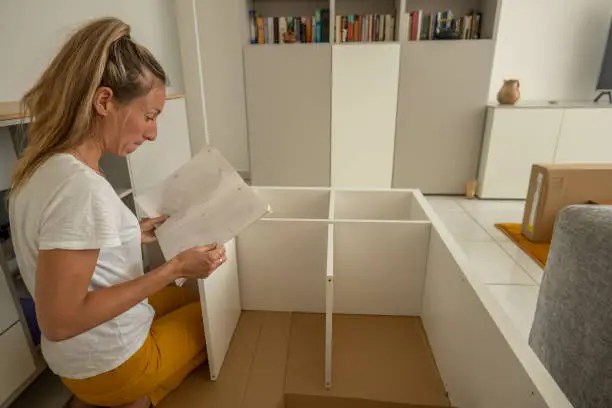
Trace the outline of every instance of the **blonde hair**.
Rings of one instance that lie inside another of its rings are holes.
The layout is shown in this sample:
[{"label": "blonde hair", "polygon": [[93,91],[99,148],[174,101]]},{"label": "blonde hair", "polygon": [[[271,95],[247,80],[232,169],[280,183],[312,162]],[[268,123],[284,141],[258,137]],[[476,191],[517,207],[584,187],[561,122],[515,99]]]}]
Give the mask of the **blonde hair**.
[{"label": "blonde hair", "polygon": [[77,147],[88,137],[92,136],[95,115],[93,105],[96,90],[102,86],[110,88],[113,92],[113,99],[119,103],[124,104],[149,92],[155,84],[145,79],[148,73],[166,85],[166,75],[162,67],[149,50],[133,41],[130,36],[130,26],[117,18],[102,18],[90,22],[77,30],[65,44],[33,87],[26,93],[21,102],[21,109],[34,119],[28,126],[27,135],[28,145],[15,166],[12,182],[12,188],[15,192],[51,155]]}]

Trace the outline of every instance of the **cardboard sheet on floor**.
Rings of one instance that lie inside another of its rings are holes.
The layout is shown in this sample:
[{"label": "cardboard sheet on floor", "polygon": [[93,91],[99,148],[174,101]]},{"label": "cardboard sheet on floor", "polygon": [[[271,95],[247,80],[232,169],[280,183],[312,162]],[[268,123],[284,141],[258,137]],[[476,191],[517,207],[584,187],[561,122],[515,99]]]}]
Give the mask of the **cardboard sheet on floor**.
[{"label": "cardboard sheet on floor", "polygon": [[222,408],[304,408],[308,407],[341,408],[389,408],[393,407],[416,408],[426,407],[433,408],[449,407],[443,384],[436,367],[419,317],[409,317],[335,315],[334,320],[334,366],[332,388],[326,390],[324,380],[325,316],[321,314],[254,311],[243,311],[222,371],[216,382],[211,382],[204,370],[195,371],[180,387],[160,404],[159,408],[199,406]]}]

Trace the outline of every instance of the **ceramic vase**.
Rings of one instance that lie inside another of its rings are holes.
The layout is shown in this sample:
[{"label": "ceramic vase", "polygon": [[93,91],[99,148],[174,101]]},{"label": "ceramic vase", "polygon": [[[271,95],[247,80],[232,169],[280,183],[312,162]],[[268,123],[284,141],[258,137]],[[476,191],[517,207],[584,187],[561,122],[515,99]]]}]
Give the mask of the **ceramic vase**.
[{"label": "ceramic vase", "polygon": [[503,84],[497,95],[497,99],[500,104],[507,105],[512,105],[516,103],[520,98],[520,84],[519,80],[513,79],[504,80]]}]

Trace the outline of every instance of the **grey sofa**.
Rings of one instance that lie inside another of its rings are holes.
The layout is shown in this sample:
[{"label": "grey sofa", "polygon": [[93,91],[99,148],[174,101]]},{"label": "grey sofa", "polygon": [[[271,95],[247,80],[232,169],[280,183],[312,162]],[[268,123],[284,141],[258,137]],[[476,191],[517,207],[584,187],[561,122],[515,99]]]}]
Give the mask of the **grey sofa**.
[{"label": "grey sofa", "polygon": [[540,291],[533,325],[530,333],[529,344],[571,402],[575,408],[587,408],[612,407],[612,206],[577,205],[568,207],[561,211],[557,217],[552,243]]}]

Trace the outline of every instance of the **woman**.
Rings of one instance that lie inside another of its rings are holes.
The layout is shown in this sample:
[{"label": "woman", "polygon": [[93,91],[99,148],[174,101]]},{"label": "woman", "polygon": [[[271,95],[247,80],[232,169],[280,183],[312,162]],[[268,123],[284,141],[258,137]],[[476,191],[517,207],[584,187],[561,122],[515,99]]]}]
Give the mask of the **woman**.
[{"label": "woman", "polygon": [[71,37],[23,100],[25,108],[34,119],[28,130],[28,146],[15,169],[9,209],[16,254],[23,278],[35,301],[38,320],[42,333],[42,352],[49,366],[76,396],[71,402],[72,406],[145,407],[157,403],[205,359],[205,346],[200,307],[196,296],[179,288],[166,287],[179,277],[204,278],[225,262],[225,249],[212,245],[190,249],[144,275],[140,245],[155,240],[154,227],[165,218],[146,220],[141,224],[117,196],[99,168],[99,158],[106,152],[121,156],[134,152],[142,143],[155,140],[157,131],[156,119],[164,108],[166,74],[149,51],[131,39],[129,26],[117,19],[105,18],[88,23]]}]

